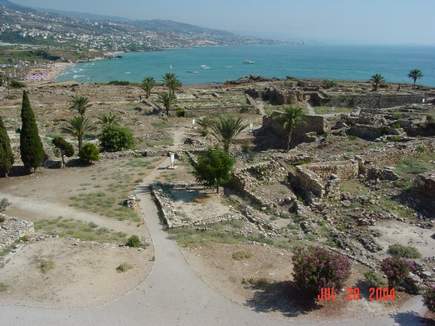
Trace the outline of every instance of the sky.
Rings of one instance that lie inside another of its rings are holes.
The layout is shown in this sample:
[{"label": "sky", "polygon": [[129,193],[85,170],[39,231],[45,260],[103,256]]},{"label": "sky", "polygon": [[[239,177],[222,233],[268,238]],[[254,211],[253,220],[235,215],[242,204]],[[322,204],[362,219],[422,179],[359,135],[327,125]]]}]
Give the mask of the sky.
[{"label": "sky", "polygon": [[435,45],[435,0],[237,0],[81,0],[10,0],[16,3],[36,7],[118,16],[136,19],[168,19],[212,28],[216,28],[241,34],[286,40],[296,40],[348,44],[352,43],[369,44],[414,44]]}]

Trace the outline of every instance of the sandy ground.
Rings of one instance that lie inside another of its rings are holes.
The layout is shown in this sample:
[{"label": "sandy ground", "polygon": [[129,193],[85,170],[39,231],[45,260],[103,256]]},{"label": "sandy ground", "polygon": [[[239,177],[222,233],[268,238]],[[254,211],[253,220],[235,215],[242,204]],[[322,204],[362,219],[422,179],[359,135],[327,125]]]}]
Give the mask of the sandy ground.
[{"label": "sandy ground", "polygon": [[417,248],[422,255],[423,258],[431,257],[435,257],[435,241],[431,238],[434,233],[434,229],[424,229],[414,226],[396,221],[387,221],[389,222],[378,223],[373,229],[379,231],[381,235],[376,240],[386,251],[391,244],[400,244],[406,246],[411,246]]},{"label": "sandy ground", "polygon": [[[13,258],[2,270],[0,277],[0,281],[7,286],[7,291],[0,295],[0,304],[13,304],[48,307],[52,308],[71,307],[87,307],[106,303],[127,293],[143,281],[151,269],[153,253],[151,249],[132,249],[109,244],[103,244],[64,239],[49,239],[29,244],[17,252]],[[54,268],[44,273],[39,269],[40,260],[54,262]],[[123,273],[117,272],[115,268],[124,263],[130,265],[131,269]]]}]

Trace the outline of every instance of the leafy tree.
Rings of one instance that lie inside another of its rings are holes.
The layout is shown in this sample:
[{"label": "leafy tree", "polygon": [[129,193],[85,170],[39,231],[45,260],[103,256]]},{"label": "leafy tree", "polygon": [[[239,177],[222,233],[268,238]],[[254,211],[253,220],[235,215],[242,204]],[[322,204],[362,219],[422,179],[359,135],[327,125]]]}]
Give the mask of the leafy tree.
[{"label": "leafy tree", "polygon": [[410,270],[410,265],[405,259],[398,257],[389,257],[384,259],[381,264],[381,268],[388,280],[388,284],[390,288],[394,288],[400,284],[404,280],[409,276]]},{"label": "leafy tree", "polygon": [[98,148],[95,144],[89,143],[85,143],[87,144],[84,144],[79,153],[80,160],[88,164],[93,164],[91,163],[99,160],[99,152]]},{"label": "leafy tree", "polygon": [[41,166],[44,161],[45,155],[43,147],[42,142],[39,136],[38,129],[34,114],[26,91],[23,92],[22,108],[21,113],[22,125],[20,135],[20,148],[21,158],[25,167],[29,172]]},{"label": "leafy tree", "polygon": [[110,125],[105,127],[99,137],[100,142],[103,149],[108,152],[115,152],[133,148],[134,144],[134,140],[133,135],[130,129],[117,125]]},{"label": "leafy tree", "polygon": [[167,116],[169,116],[169,113],[173,105],[175,104],[176,100],[174,96],[170,93],[165,93],[160,95],[160,100],[162,103],[166,111]]},{"label": "leafy tree", "polygon": [[277,119],[281,124],[283,128],[287,134],[287,150],[290,150],[293,140],[293,135],[294,131],[300,123],[302,123],[304,115],[303,109],[298,107],[286,107],[284,112],[278,115]]},{"label": "leafy tree", "polygon": [[147,77],[143,80],[142,87],[146,93],[146,98],[148,98],[151,96],[151,92],[154,87],[155,87],[156,83],[153,77]]},{"label": "leafy tree", "polygon": [[78,149],[80,153],[80,151],[82,147],[83,139],[88,133],[94,130],[94,128],[92,124],[86,117],[82,116],[76,116],[70,121],[69,122],[67,126],[63,128],[63,131],[68,133],[73,136],[77,138],[78,142]]},{"label": "leafy tree", "polygon": [[55,137],[52,142],[55,147],[59,150],[62,162],[62,169],[65,165],[65,156],[68,157],[72,157],[74,154],[74,149],[72,145],[63,138],[61,137]]},{"label": "leafy tree", "polygon": [[414,69],[409,72],[408,77],[413,80],[413,84],[415,88],[417,81],[417,80],[422,78],[424,76],[421,70],[417,69]]},{"label": "leafy tree", "polygon": [[70,108],[72,110],[77,111],[78,114],[82,117],[84,117],[88,108],[91,106],[88,98],[81,96],[77,96],[73,97]]},{"label": "leafy tree", "polygon": [[0,174],[2,174],[6,176],[7,177],[13,165],[14,161],[14,155],[10,144],[10,140],[3,122],[2,118],[0,116]]},{"label": "leafy tree", "polygon": [[230,147],[235,137],[237,137],[241,132],[247,128],[247,125],[243,123],[242,118],[236,118],[229,116],[220,116],[216,121],[215,119],[211,125],[211,130],[212,134],[218,141],[222,143],[225,152],[229,153]]},{"label": "leafy tree", "polygon": [[103,115],[99,118],[99,122],[105,127],[116,125],[118,124],[118,117],[114,114],[111,112],[108,113]]},{"label": "leafy tree", "polygon": [[384,77],[380,74],[376,74],[371,77],[370,81],[373,85],[374,92],[378,90],[380,85],[384,83],[385,83],[385,81]]},{"label": "leafy tree", "polygon": [[219,192],[219,187],[224,185],[228,183],[231,179],[231,173],[233,169],[235,162],[233,158],[226,152],[219,149],[210,149],[205,153],[199,155],[197,163],[192,163],[194,174],[198,181],[209,187],[216,187],[217,194]]},{"label": "leafy tree", "polygon": [[351,271],[351,264],[348,258],[342,255],[333,253],[325,249],[318,247],[301,247],[296,249],[292,258],[294,273],[293,272],[294,281],[307,296],[314,299],[322,288],[330,288],[341,289],[345,280],[349,278]]},{"label": "leafy tree", "polygon": [[175,74],[171,73],[166,73],[164,76],[164,84],[168,89],[171,96],[175,97],[175,94],[176,90],[182,86],[182,84],[177,78]]}]

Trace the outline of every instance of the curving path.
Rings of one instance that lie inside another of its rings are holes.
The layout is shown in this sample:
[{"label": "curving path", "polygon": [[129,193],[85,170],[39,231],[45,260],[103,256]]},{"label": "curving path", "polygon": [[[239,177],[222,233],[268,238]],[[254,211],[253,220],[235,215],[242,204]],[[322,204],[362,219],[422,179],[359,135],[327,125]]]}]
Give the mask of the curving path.
[{"label": "curving path", "polygon": [[[148,185],[159,174],[159,167],[144,180],[143,185],[137,189],[137,194],[141,199],[140,206],[153,241],[156,259],[152,272],[144,282],[131,292],[115,301],[104,306],[87,308],[54,310],[10,305],[0,306],[0,325],[15,326],[115,326],[119,325],[132,326],[140,325],[161,326],[183,325],[188,326],[204,325],[211,326],[238,326],[247,325],[251,326],[262,325],[272,326],[291,325],[395,325],[394,317],[389,316],[365,321],[364,316],[359,320],[341,320],[325,322],[297,318],[293,319],[272,319],[268,315],[256,312],[232,302],[218,294],[207,286],[194,273],[184,259],[175,242],[168,238],[159,221],[157,209],[148,190]],[[405,313],[398,321],[403,325],[418,325],[418,316],[411,313]],[[417,298],[408,309],[412,310],[421,308],[421,301]],[[167,160],[162,166],[169,165]]]}]

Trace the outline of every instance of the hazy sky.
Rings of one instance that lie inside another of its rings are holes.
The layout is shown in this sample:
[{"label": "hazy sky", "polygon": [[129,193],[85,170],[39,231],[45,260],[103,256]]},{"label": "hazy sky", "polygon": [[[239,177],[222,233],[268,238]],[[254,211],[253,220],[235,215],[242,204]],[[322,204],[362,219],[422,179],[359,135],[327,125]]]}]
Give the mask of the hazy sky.
[{"label": "hazy sky", "polygon": [[435,45],[435,0],[237,0],[88,0],[11,0],[20,4],[40,7],[120,16],[139,19],[168,19],[241,33],[282,39],[311,40],[328,42],[388,44],[428,44]]}]

